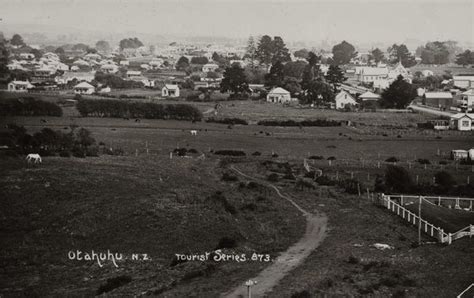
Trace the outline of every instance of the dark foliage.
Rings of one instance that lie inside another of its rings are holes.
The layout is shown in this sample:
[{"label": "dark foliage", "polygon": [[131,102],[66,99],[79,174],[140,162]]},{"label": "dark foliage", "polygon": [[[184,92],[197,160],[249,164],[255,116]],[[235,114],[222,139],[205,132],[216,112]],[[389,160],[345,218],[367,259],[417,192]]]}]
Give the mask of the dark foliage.
[{"label": "dark foliage", "polygon": [[322,119],[318,119],[314,120],[305,120],[301,121],[287,120],[282,121],[276,120],[263,120],[258,122],[258,125],[267,126],[282,126],[297,127],[304,126],[308,127],[313,126],[319,127],[340,126],[341,126],[341,122],[339,121],[330,120]]},{"label": "dark foliage", "polygon": [[57,104],[40,100],[35,99],[30,97],[15,99],[5,99],[0,102],[0,116],[55,116],[59,117],[62,116],[62,110]]}]

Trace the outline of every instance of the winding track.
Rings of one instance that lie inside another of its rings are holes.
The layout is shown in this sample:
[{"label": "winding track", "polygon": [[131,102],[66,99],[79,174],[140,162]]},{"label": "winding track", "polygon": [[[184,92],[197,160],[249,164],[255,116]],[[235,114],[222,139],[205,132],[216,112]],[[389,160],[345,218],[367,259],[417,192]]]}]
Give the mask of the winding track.
[{"label": "winding track", "polygon": [[[271,291],[274,286],[292,270],[302,263],[303,260],[314,250],[318,247],[324,238],[327,226],[327,218],[323,213],[313,214],[305,210],[291,199],[288,195],[282,194],[278,188],[272,184],[268,183],[266,184],[275,190],[278,196],[290,202],[293,206],[299,210],[306,219],[306,231],[302,238],[296,243],[290,247],[284,252],[268,267],[262,271],[255,277],[250,279],[258,283],[252,287],[252,297],[263,297]],[[244,283],[224,294],[222,296],[227,298],[242,297],[247,297],[247,288]],[[232,165],[231,167],[232,170],[245,177],[252,180],[258,180],[243,173]]]}]

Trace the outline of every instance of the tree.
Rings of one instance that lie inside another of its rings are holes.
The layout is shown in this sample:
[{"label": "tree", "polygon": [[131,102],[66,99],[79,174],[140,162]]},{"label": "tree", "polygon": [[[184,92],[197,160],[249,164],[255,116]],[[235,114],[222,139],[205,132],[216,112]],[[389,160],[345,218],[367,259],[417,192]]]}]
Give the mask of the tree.
[{"label": "tree", "polygon": [[413,85],[405,81],[401,74],[388,88],[383,91],[381,101],[381,105],[386,108],[392,108],[403,109],[417,96],[417,92]]},{"label": "tree", "polygon": [[325,77],[328,82],[333,85],[334,92],[336,92],[341,83],[348,79],[344,75],[344,74],[343,70],[336,65],[330,65],[326,76]]},{"label": "tree", "polygon": [[130,48],[135,49],[140,47],[144,45],[143,44],[137,37],[134,38],[122,39],[119,44],[120,49],[123,50],[127,48]]},{"label": "tree", "polygon": [[284,66],[284,75],[290,77],[297,78],[295,79],[300,79],[308,63],[304,61],[297,61],[293,62],[287,62]]},{"label": "tree", "polygon": [[61,56],[61,55],[65,55],[65,50],[61,47],[57,47],[59,48],[56,48],[54,52],[58,55]]},{"label": "tree", "polygon": [[272,42],[272,62],[275,63],[276,61],[285,62],[291,61],[291,57],[289,51],[284,42],[282,38],[278,36],[275,36]]},{"label": "tree", "polygon": [[467,50],[462,53],[458,54],[456,57],[456,64],[461,65],[464,67],[467,65],[472,64],[474,64],[474,52],[469,51],[471,50]]},{"label": "tree", "polygon": [[100,40],[96,43],[95,47],[97,51],[105,53],[109,52],[111,49],[111,48],[108,42],[104,40]]},{"label": "tree", "polygon": [[274,62],[269,72],[265,77],[265,85],[269,87],[275,87],[282,86],[283,81],[284,77],[284,67],[283,65],[280,61],[276,60],[278,61]]},{"label": "tree", "polygon": [[302,91],[301,86],[298,79],[293,77],[285,77],[282,83],[282,87],[291,93],[292,96],[296,96],[300,94]]},{"label": "tree", "polygon": [[335,64],[340,65],[348,64],[351,60],[351,59],[356,57],[357,56],[357,52],[355,50],[354,46],[349,43],[345,41],[342,41],[341,43],[334,46],[332,50],[333,56],[333,60]]},{"label": "tree", "polygon": [[42,56],[42,52],[39,50],[34,48],[32,49],[31,49],[30,53],[32,53],[35,57],[36,59],[40,59]]},{"label": "tree", "polygon": [[373,59],[375,63],[378,63],[384,61],[385,58],[383,52],[378,48],[374,48],[376,49],[372,50],[370,54],[372,59]]},{"label": "tree", "polygon": [[76,44],[72,46],[72,50],[77,51],[81,51],[86,52],[89,48],[89,46],[83,43],[80,43]]},{"label": "tree", "polygon": [[257,47],[256,56],[260,63],[269,65],[272,61],[273,53],[272,46],[273,46],[271,37],[267,35],[263,35],[260,40]]},{"label": "tree", "polygon": [[307,59],[309,52],[307,49],[302,49],[295,51],[294,54],[295,57],[300,58]]},{"label": "tree", "polygon": [[227,92],[229,91],[235,94],[239,94],[244,93],[249,91],[248,82],[243,69],[241,68],[239,64],[235,64],[230,67],[226,68],[220,87],[221,87],[221,92]]},{"label": "tree", "polygon": [[406,46],[406,45],[402,44],[398,45],[397,44],[393,44],[392,46],[388,48],[388,50],[390,62],[394,64],[398,62],[401,62],[404,67],[410,67],[415,65],[416,63],[415,59]]},{"label": "tree", "polygon": [[385,186],[387,191],[390,192],[403,193],[407,193],[412,190],[414,186],[413,181],[409,173],[405,168],[397,166],[389,165],[385,172]]},{"label": "tree", "polygon": [[304,94],[301,96],[300,101],[303,104],[311,104],[322,105],[327,104],[335,100],[335,95],[331,86],[325,82],[320,78],[309,82],[304,90]]},{"label": "tree", "polygon": [[213,71],[209,71],[208,73],[207,71],[206,77],[211,79],[215,79],[220,78],[220,77],[219,73]]},{"label": "tree", "polygon": [[436,42],[431,42],[427,43],[423,49],[421,51],[421,55],[422,63],[425,64],[435,64],[439,65],[441,64],[445,64],[449,62],[449,53],[448,49],[444,43],[443,42],[435,41]]},{"label": "tree", "polygon": [[18,34],[14,34],[11,40],[10,39],[10,43],[14,46],[21,47],[19,46],[24,46],[25,44],[25,42],[24,42],[22,37]]},{"label": "tree", "polygon": [[308,59],[307,57],[308,64],[302,74],[302,79],[301,86],[303,90],[307,90],[309,87],[311,82],[316,79],[321,77],[321,74],[320,69],[318,63],[320,61],[321,57],[311,52],[308,53]]},{"label": "tree", "polygon": [[256,65],[253,64],[257,54],[257,48],[253,36],[250,36],[247,45],[246,52],[244,56],[244,58],[249,58],[250,60],[250,64],[252,68]]},{"label": "tree", "polygon": [[191,63],[194,64],[198,64],[203,65],[208,63],[209,62],[207,58],[205,57],[198,57],[196,56],[191,58]]},{"label": "tree", "polygon": [[182,71],[184,71],[189,68],[189,59],[183,56],[181,57],[180,57],[176,64],[176,69]]}]

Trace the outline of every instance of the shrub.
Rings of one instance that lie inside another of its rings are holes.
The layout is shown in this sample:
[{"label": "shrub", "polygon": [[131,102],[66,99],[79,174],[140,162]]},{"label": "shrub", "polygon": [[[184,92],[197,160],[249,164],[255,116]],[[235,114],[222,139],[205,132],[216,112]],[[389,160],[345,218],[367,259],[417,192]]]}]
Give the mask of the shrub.
[{"label": "shrub", "polygon": [[417,159],[417,162],[421,164],[430,164],[430,161],[427,159]]},{"label": "shrub", "polygon": [[196,149],[192,148],[188,150],[188,153],[195,154],[199,153],[198,152]]},{"label": "shrub", "polygon": [[322,160],[323,158],[323,156],[317,156],[313,155],[308,157],[310,158],[308,159],[317,160]]},{"label": "shrub", "polygon": [[408,193],[413,189],[414,185],[411,177],[409,173],[406,169],[402,167],[395,166],[389,165],[385,172],[385,185],[388,191],[404,193]]},{"label": "shrub", "polygon": [[336,157],[332,156],[330,157],[328,157],[327,160],[336,160]]},{"label": "shrub", "polygon": [[390,157],[385,160],[387,162],[395,163],[399,161],[398,158],[394,157]]},{"label": "shrub", "polygon": [[303,290],[292,294],[291,297],[292,298],[310,298],[312,297],[310,293],[306,290]]},{"label": "shrub", "polygon": [[99,148],[94,146],[95,147],[87,147],[85,150],[85,152],[86,156],[93,157],[98,157],[99,155]]},{"label": "shrub", "polygon": [[232,125],[238,125],[236,124],[243,125],[248,125],[248,123],[246,120],[238,118],[226,118],[220,119],[212,118],[213,117],[206,119],[206,122],[211,123],[216,123]]},{"label": "shrub", "polygon": [[40,100],[37,100],[31,97],[25,97],[27,98],[13,99],[5,99],[0,102],[0,116],[51,116],[62,117],[62,109],[57,104]]},{"label": "shrub", "polygon": [[112,291],[112,290],[122,286],[132,281],[131,277],[126,275],[122,275],[117,277],[107,279],[106,283],[100,286],[98,290],[97,291],[97,295],[100,295],[107,292]]},{"label": "shrub", "polygon": [[218,150],[214,152],[214,154],[219,155],[239,156],[246,156],[246,153],[244,151],[238,150]]},{"label": "shrub", "polygon": [[456,185],[456,181],[455,180],[451,174],[445,171],[439,171],[441,172],[437,172],[434,177],[435,177],[436,184],[446,188],[450,188]]},{"label": "shrub", "polygon": [[176,148],[173,150],[173,154],[177,154],[179,156],[186,156],[187,151],[188,152],[186,148]]},{"label": "shrub", "polygon": [[261,152],[257,151],[253,153],[252,152],[252,156],[261,156]]},{"label": "shrub", "polygon": [[335,181],[334,181],[328,177],[324,175],[317,178],[316,177],[316,181],[319,185],[334,186],[336,184]]},{"label": "shrub", "polygon": [[74,147],[72,151],[72,155],[75,157],[80,158],[84,158],[86,157],[86,153],[85,149],[78,147]]},{"label": "shrub", "polygon": [[258,125],[267,126],[281,126],[286,127],[284,126],[291,127],[305,126],[308,127],[313,126],[318,127],[341,126],[341,122],[340,121],[336,121],[323,119],[318,119],[314,120],[305,120],[301,121],[289,120],[282,120],[284,121],[276,120],[262,120],[257,123]]},{"label": "shrub", "polygon": [[438,164],[442,165],[446,165],[449,163],[447,161],[443,160],[438,162],[440,163]]}]

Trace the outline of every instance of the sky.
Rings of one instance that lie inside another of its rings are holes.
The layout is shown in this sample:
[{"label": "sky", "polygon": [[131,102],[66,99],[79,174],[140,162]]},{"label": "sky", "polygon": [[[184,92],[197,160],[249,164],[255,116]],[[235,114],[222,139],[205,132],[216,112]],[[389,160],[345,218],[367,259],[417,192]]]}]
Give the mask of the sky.
[{"label": "sky", "polygon": [[410,39],[425,41],[432,40],[453,40],[474,43],[474,0],[352,0],[275,1],[271,0],[204,0],[200,1],[184,0],[166,1],[154,0],[0,0],[0,32],[16,25],[29,25],[33,33],[38,28],[49,28],[55,32],[66,34],[75,30],[116,33],[139,32],[148,34],[188,36],[201,36],[241,38],[266,34],[273,36],[282,36],[285,40],[294,41],[348,40],[362,42],[400,42]]}]

